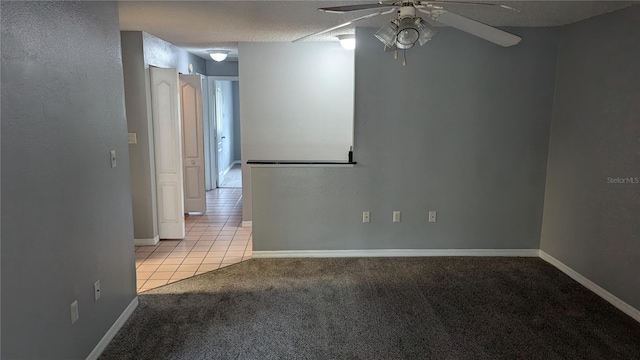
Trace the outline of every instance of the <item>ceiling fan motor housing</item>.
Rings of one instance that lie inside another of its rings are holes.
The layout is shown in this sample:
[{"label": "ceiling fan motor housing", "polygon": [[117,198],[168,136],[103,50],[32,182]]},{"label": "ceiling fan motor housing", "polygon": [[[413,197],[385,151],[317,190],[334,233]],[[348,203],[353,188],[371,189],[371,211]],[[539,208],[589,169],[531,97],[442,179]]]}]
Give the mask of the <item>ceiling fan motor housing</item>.
[{"label": "ceiling fan motor housing", "polygon": [[400,20],[405,17],[415,17],[416,13],[416,8],[412,6],[403,6],[398,9],[398,20]]}]

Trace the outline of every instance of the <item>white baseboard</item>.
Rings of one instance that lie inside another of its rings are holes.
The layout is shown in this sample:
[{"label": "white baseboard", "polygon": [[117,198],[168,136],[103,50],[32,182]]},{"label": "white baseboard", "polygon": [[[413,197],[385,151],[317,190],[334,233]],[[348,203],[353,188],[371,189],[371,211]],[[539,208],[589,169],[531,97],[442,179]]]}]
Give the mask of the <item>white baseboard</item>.
[{"label": "white baseboard", "polygon": [[158,244],[160,237],[159,239],[159,235],[158,235],[153,238],[141,239],[134,239],[134,245],[137,246],[154,246]]},{"label": "white baseboard", "polygon": [[560,261],[542,250],[539,250],[539,257],[552,265],[582,285],[607,301],[617,308],[637,321],[640,322],[640,310],[636,309],[601,287],[577,272]]},{"label": "white baseboard", "polygon": [[439,256],[478,256],[489,257],[493,256],[510,257],[538,257],[538,249],[377,249],[375,250],[309,250],[265,251],[252,251],[252,258],[293,258],[298,257],[305,258],[358,257],[416,257]]},{"label": "white baseboard", "polygon": [[88,354],[87,360],[93,360],[97,359],[106,348],[110,342],[128,319],[139,304],[139,300],[137,296],[136,296],[127,307],[107,332],[89,355]]},{"label": "white baseboard", "polygon": [[252,227],[252,221],[242,221],[242,223],[241,227]]},{"label": "white baseboard", "polygon": [[223,176],[227,174],[235,165],[241,165],[241,161],[235,160],[236,161],[232,161],[228,167],[228,168],[223,171]]}]

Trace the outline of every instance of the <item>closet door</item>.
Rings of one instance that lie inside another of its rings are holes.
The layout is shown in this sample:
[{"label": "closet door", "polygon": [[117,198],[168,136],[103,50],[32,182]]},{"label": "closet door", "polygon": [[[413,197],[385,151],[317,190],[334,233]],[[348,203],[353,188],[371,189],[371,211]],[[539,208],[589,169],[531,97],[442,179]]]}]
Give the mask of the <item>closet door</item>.
[{"label": "closet door", "polygon": [[184,195],[184,212],[205,212],[206,208],[204,156],[203,113],[201,79],[201,75],[180,75],[181,114],[183,137]]},{"label": "closet door", "polygon": [[150,67],[151,98],[156,178],[159,238],[164,239],[183,239],[185,235],[184,205],[183,194],[183,172],[182,139],[180,119],[179,75],[176,69],[166,69]]}]

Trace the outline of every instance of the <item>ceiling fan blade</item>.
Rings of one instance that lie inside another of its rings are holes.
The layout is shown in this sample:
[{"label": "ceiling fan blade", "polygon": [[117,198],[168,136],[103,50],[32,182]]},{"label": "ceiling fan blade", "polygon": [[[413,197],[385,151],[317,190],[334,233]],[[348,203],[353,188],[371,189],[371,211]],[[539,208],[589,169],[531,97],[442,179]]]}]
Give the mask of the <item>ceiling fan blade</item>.
[{"label": "ceiling fan blade", "polygon": [[506,5],[495,3],[480,2],[466,1],[455,1],[439,0],[435,0],[433,1],[426,1],[425,3],[443,4],[460,5],[473,5],[484,6],[497,7],[505,9],[514,11],[518,11],[518,10],[512,7]]},{"label": "ceiling fan blade", "polygon": [[454,13],[442,11],[437,13],[432,13],[432,18],[437,21],[486,40],[504,47],[509,47],[517,44],[521,41],[521,37],[515,35],[493,27]]},{"label": "ceiling fan blade", "polygon": [[330,28],[317,32],[310,34],[294,40],[291,42],[298,42],[302,40],[306,39],[310,37],[323,34],[352,24],[355,22],[365,19],[388,13],[388,12],[383,11],[379,11],[374,13],[373,13],[360,17],[354,19],[350,21]]},{"label": "ceiling fan blade", "polygon": [[333,7],[319,8],[318,10],[330,13],[343,13],[353,11],[370,9],[388,7],[393,7],[393,4],[384,4],[377,3],[373,4],[362,4],[342,6]]}]

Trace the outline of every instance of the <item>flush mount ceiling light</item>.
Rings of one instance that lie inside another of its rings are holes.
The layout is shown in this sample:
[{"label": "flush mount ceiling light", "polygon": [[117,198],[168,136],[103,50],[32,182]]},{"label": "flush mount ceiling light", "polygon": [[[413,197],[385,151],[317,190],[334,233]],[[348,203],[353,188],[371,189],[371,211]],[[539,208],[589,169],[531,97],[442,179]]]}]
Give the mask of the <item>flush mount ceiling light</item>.
[{"label": "flush mount ceiling light", "polygon": [[356,43],[355,39],[355,35],[351,34],[347,34],[345,35],[338,35],[337,37],[340,43],[344,49],[351,50],[355,49]]},{"label": "flush mount ceiling light", "polygon": [[226,50],[222,50],[216,49],[214,50],[208,50],[208,52],[210,56],[214,61],[219,62],[224,61],[227,57],[230,51]]}]

